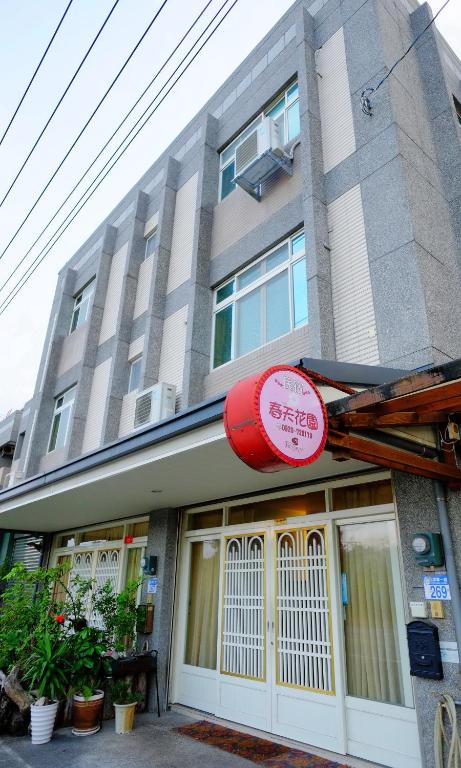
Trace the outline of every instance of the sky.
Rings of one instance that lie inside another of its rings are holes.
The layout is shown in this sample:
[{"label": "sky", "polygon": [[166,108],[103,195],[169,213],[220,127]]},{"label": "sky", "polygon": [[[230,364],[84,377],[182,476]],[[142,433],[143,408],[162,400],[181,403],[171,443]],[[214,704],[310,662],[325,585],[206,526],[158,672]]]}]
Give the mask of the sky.
[{"label": "sky", "polygon": [[[291,5],[293,0],[238,0],[235,7],[120,161],[17,296],[0,316],[0,417],[21,406],[32,396],[59,270],[198,111]],[[102,34],[30,160],[0,210],[0,253],[2,252],[157,10],[161,0],[120,0]],[[82,174],[205,4],[205,0],[170,0],[83,136],[0,263],[1,287]],[[6,191],[115,0],[74,0],[59,32],[0,150],[0,201]],[[0,132],[1,136],[69,0],[14,0],[0,0]],[[153,90],[148,93],[120,134],[119,142],[169,75],[224,0],[214,0],[199,25],[163,73]],[[461,59],[461,25],[460,0],[452,0],[435,24]],[[84,182],[47,233],[33,249],[23,266],[31,263],[86,187]],[[0,293],[0,305],[22,273],[20,269]],[[100,169],[118,143],[113,143],[94,168]],[[430,0],[435,14],[445,0]]]}]

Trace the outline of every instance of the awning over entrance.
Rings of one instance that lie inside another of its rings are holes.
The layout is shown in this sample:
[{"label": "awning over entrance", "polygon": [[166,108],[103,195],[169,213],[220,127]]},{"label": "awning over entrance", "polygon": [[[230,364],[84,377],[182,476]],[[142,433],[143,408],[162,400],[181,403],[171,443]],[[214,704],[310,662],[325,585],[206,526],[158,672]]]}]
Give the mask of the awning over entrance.
[{"label": "awning over entrance", "polygon": [[2,528],[42,532],[50,532],[144,514],[157,509],[186,506],[261,491],[265,491],[366,469],[368,465],[355,460],[339,466],[326,451],[312,466],[265,475],[254,471],[238,460],[229,445],[221,419],[216,422],[111,461],[94,469],[90,469],[11,498],[0,503],[0,524]]},{"label": "awning over entrance", "polygon": [[[449,421],[461,414],[461,360],[422,372],[410,374],[391,383],[357,391],[364,386],[342,376],[342,384],[324,377],[343,374],[344,364],[302,360],[300,364],[315,376],[314,364],[318,364],[317,383],[327,404],[329,427],[327,449],[316,462],[306,467],[292,468],[271,474],[255,472],[236,458],[228,443],[222,421],[224,397],[218,397],[183,412],[169,420],[139,432],[46,474],[35,477],[0,493],[0,528],[21,531],[50,532],[142,514],[158,509],[204,503],[352,474],[379,466],[458,483],[461,477],[452,444],[437,448],[434,426],[444,434]],[[372,374],[367,383],[385,379],[386,369],[349,366]],[[354,382],[353,390],[344,381]]]}]

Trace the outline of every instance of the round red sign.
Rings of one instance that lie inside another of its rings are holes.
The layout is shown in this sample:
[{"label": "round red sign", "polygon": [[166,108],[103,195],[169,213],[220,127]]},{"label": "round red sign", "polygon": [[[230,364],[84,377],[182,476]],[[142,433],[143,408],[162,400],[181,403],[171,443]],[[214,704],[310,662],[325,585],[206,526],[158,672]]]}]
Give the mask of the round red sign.
[{"label": "round red sign", "polygon": [[325,406],[319,391],[306,374],[291,366],[279,365],[237,383],[227,395],[224,412],[224,422],[227,436],[231,446],[238,457],[251,467],[263,472],[277,471],[288,466],[305,466],[316,460],[323,450],[327,439],[327,416]]}]

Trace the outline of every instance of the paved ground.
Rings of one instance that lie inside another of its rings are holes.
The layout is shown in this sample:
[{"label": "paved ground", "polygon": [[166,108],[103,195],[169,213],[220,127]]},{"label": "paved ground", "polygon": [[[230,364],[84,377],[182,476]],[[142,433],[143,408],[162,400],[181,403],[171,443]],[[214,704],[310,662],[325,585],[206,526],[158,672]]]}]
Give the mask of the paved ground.
[{"label": "paved ground", "polygon": [[99,734],[89,737],[73,737],[69,728],[57,730],[49,744],[33,746],[29,738],[3,737],[0,741],[0,768],[89,768],[254,768],[254,763],[179,734],[173,729],[179,725],[191,722],[191,718],[175,712],[167,712],[159,719],[151,714],[137,716],[135,729],[131,734],[119,735],[114,734],[114,720],[107,721]]},{"label": "paved ground", "polygon": [[[106,721],[98,734],[88,737],[73,737],[70,728],[60,729],[55,732],[51,743],[33,746],[29,737],[18,738],[0,737],[0,768],[256,768],[255,763],[180,734],[175,730],[177,726],[203,719],[203,714],[193,715],[174,710],[163,714],[159,720],[153,713],[136,716],[136,728],[131,734],[116,735],[114,731],[114,720]],[[344,762],[352,768],[381,768],[375,764],[349,757],[334,756],[321,750],[312,749],[312,752],[334,761]],[[234,729],[271,739],[270,735],[240,726],[218,721]],[[302,749],[302,745],[295,742],[288,742],[294,747]],[[311,751],[307,746],[306,751]]]}]

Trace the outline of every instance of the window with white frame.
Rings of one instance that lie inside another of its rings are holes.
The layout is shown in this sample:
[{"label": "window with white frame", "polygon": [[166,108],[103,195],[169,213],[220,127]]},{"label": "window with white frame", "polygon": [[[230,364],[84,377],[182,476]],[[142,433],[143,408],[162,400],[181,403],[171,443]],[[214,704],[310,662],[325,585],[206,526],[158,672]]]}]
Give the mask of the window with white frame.
[{"label": "window with white frame", "polygon": [[[73,579],[78,575],[86,579],[93,579],[96,588],[109,581],[117,592],[121,591],[128,582],[139,579],[142,572],[142,559],[145,553],[149,523],[147,518],[140,518],[130,521],[122,521],[106,526],[94,526],[59,534],[55,537],[51,561],[54,566],[65,565],[71,569],[66,572],[63,581],[72,594]],[[92,625],[100,626],[99,618],[92,609],[90,598],[86,612],[88,622]],[[58,601],[66,596],[56,591],[54,597]],[[141,590],[138,590],[138,603],[141,596]]]},{"label": "window with white frame", "polygon": [[298,232],[272,249],[243,270],[238,272],[214,291],[212,367],[216,368],[286,334],[308,322],[308,308],[305,240],[304,232]]},{"label": "window with white frame", "polygon": [[140,385],[141,377],[142,355],[137,356],[137,357],[130,361],[130,370],[128,392],[130,393],[138,390]]},{"label": "window with white frame", "polygon": [[151,233],[150,233],[146,239],[145,252],[144,258],[147,259],[154,254],[156,248],[157,242],[157,226]]},{"label": "window with white frame", "polygon": [[53,417],[50,434],[48,449],[48,453],[60,448],[66,444],[67,440],[71,416],[75,397],[76,387],[72,387],[55,399],[55,404]]},{"label": "window with white frame", "polygon": [[91,301],[94,294],[95,281],[94,279],[83,288],[75,297],[69,333],[71,333],[81,326],[88,318]]},{"label": "window with white frame", "polygon": [[221,152],[220,157],[220,200],[222,200],[235,189],[236,185],[234,181],[235,173],[235,154],[237,148],[247,137],[261,121],[263,117],[269,116],[279,125],[281,139],[283,144],[290,142],[300,134],[299,97],[298,81],[295,81],[282,93],[277,96],[264,112],[259,115],[242,131],[238,137]]}]

